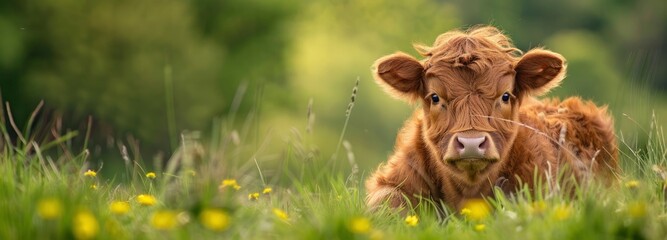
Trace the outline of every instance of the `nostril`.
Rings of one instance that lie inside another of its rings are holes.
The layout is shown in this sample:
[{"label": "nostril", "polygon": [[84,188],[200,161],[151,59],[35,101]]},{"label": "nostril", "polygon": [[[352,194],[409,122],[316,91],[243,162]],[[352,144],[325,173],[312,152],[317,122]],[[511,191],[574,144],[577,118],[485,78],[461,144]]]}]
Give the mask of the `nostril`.
[{"label": "nostril", "polygon": [[483,141],[478,147],[479,150],[484,151],[486,148],[487,150],[488,144],[488,139],[486,136]]},{"label": "nostril", "polygon": [[465,145],[462,142],[458,136],[456,139],[456,149],[459,151],[461,151],[465,149]]}]

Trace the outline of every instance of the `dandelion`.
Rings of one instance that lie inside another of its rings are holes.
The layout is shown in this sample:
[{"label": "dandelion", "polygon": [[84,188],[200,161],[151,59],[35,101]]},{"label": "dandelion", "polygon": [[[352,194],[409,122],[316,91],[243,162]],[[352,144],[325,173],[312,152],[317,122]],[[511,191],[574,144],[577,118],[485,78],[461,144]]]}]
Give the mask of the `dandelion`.
[{"label": "dandelion", "polygon": [[235,179],[227,179],[223,180],[220,186],[221,189],[224,188],[230,187],[236,189],[234,190],[239,190],[241,187],[237,182]]},{"label": "dandelion", "polygon": [[636,180],[632,180],[627,182],[626,181],[625,186],[630,189],[634,189],[638,188],[640,184],[639,181]]},{"label": "dandelion", "polygon": [[258,192],[254,192],[256,193],[252,193],[248,195],[248,199],[251,200],[258,200],[258,199],[260,195]]},{"label": "dandelion", "polygon": [[261,192],[264,194],[270,194],[272,192],[272,188],[271,187],[267,187]]},{"label": "dandelion", "polygon": [[73,219],[73,234],[76,239],[92,239],[96,237],[99,231],[99,226],[96,218],[91,212],[87,211],[80,211],[76,213]]},{"label": "dandelion", "polygon": [[371,225],[370,221],[366,218],[362,217],[354,217],[350,222],[348,226],[349,230],[354,233],[363,234],[368,233],[371,229]]},{"label": "dandelion", "polygon": [[141,205],[146,206],[154,206],[157,201],[155,197],[151,195],[147,194],[142,194],[137,196],[137,200]]},{"label": "dandelion", "polygon": [[84,174],[84,176],[91,177],[96,177],[96,173],[97,174],[95,171],[88,169],[90,170],[87,170]]},{"label": "dandelion", "polygon": [[561,204],[554,209],[553,218],[560,221],[564,220],[569,218],[572,212],[572,208],[569,205]]},{"label": "dandelion", "polygon": [[474,226],[474,230],[479,232],[484,231],[486,227],[485,224],[477,224]]},{"label": "dandelion", "polygon": [[530,212],[534,214],[539,214],[543,213],[546,209],[547,207],[546,202],[545,202],[541,200],[539,201],[532,202],[530,207],[529,208]]},{"label": "dandelion", "polygon": [[415,215],[410,215],[405,218],[405,223],[409,226],[414,227],[418,224],[419,220],[417,216]]},{"label": "dandelion", "polygon": [[55,219],[59,217],[62,213],[62,208],[63,208],[61,203],[58,199],[54,198],[46,198],[48,199],[43,199],[38,202],[37,208],[37,212],[39,216],[43,219]]},{"label": "dandelion", "polygon": [[151,220],[151,224],[155,229],[162,230],[169,230],[175,228],[178,224],[177,217],[177,213],[173,211],[167,210],[162,210],[155,212],[152,216]]},{"label": "dandelion", "polygon": [[224,211],[216,209],[204,209],[200,214],[199,218],[202,225],[208,229],[215,231],[222,231],[228,228],[230,221],[229,215]]},{"label": "dandelion", "polygon": [[644,217],[647,213],[646,205],[644,203],[640,202],[629,202],[627,206],[627,211],[630,216],[634,218],[639,218]]},{"label": "dandelion", "polygon": [[464,207],[461,212],[467,219],[471,220],[480,221],[484,219],[489,216],[491,209],[487,202],[481,199],[473,199],[464,203]]},{"label": "dandelion", "polygon": [[123,201],[114,201],[109,205],[109,209],[111,213],[118,215],[123,215],[129,212],[130,208],[131,208],[129,202]]},{"label": "dandelion", "polygon": [[277,208],[273,208],[273,212],[275,216],[284,221],[285,221],[289,220],[289,216],[283,211]]},{"label": "dandelion", "polygon": [[152,172],[147,172],[145,176],[150,179],[155,179],[156,177],[156,173]]}]

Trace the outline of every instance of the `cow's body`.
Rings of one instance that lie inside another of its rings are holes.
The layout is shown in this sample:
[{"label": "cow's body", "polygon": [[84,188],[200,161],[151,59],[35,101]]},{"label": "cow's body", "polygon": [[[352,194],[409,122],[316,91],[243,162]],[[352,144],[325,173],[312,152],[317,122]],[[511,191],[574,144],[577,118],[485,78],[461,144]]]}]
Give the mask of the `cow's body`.
[{"label": "cow's body", "polygon": [[[559,171],[565,166],[569,166],[565,172],[579,181],[595,176],[610,179],[618,170],[616,140],[613,131],[613,121],[605,109],[575,97],[563,101],[553,100],[538,101],[534,96],[545,92],[564,77],[565,66],[561,56],[542,50],[520,60],[509,58],[506,62],[500,57],[491,59],[486,69],[480,70],[476,73],[455,64],[443,65],[442,69],[428,70],[433,66],[438,67],[434,57],[444,55],[429,48],[428,59],[418,63],[402,54],[395,54],[378,60],[376,74],[379,83],[389,87],[390,93],[406,98],[407,94],[415,94],[417,99],[426,95],[423,108],[418,109],[404,125],[397,137],[394,154],[366,182],[368,192],[367,203],[372,208],[387,201],[391,207],[406,206],[406,196],[412,206],[422,197],[436,202],[443,201],[452,208],[460,208],[466,199],[492,196],[492,188],[497,185],[511,192],[522,182],[531,185],[537,170],[540,178],[554,182]],[[465,39],[477,34],[485,37],[500,33],[490,27],[489,32],[475,33],[476,29],[461,36]],[[509,64],[513,70],[494,77],[489,73],[504,64]],[[451,46],[446,52],[458,50],[466,57],[471,51],[474,59],[484,59],[472,50],[461,51]],[[434,49],[440,44],[457,41],[446,33],[445,40],[437,39]],[[457,83],[451,75],[470,77]],[[411,78],[417,79],[419,85],[407,86],[412,82]],[[534,62],[549,57],[549,63]],[[431,72],[436,70],[448,73],[438,75]],[[510,102],[509,93],[517,96]],[[533,71],[534,65],[539,65],[538,71]]]}]

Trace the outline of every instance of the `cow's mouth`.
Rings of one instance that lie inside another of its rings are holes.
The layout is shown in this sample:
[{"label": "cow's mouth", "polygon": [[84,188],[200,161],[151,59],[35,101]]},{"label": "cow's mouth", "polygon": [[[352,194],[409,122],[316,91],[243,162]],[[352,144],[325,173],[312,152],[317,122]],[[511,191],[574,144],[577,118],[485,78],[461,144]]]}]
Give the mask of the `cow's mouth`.
[{"label": "cow's mouth", "polygon": [[470,178],[475,179],[479,175],[484,173],[487,168],[498,161],[496,159],[476,158],[462,158],[460,159],[451,159],[445,160],[449,165],[467,174]]}]

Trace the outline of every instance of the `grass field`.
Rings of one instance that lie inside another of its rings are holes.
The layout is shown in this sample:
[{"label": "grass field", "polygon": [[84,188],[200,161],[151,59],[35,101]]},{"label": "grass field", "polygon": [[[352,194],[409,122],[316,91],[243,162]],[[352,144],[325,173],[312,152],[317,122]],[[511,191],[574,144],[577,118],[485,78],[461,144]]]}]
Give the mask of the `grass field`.
[{"label": "grass field", "polygon": [[348,143],[341,140],[340,154],[321,153],[295,130],[284,148],[268,148],[260,141],[255,144],[243,141],[238,132],[219,127],[210,139],[204,141],[194,134],[183,135],[178,148],[164,167],[140,164],[123,146],[117,160],[125,162],[125,168],[114,172],[91,167],[87,148],[75,150],[68,144],[75,135],[71,134],[39,144],[27,134],[10,145],[9,129],[2,129],[2,152],[0,156],[0,239],[7,239],[249,239],[580,239],[663,239],[667,237],[667,215],[665,209],[665,144],[660,126],[651,125],[645,132],[650,142],[642,148],[627,146],[621,160],[625,173],[612,188],[592,184],[575,188],[575,198],[553,186],[545,188],[545,194],[531,195],[524,189],[515,196],[475,202],[461,212],[439,217],[433,209],[432,203],[425,202],[405,216],[386,209],[368,213],[365,207],[363,181],[370,169],[358,170]]}]

